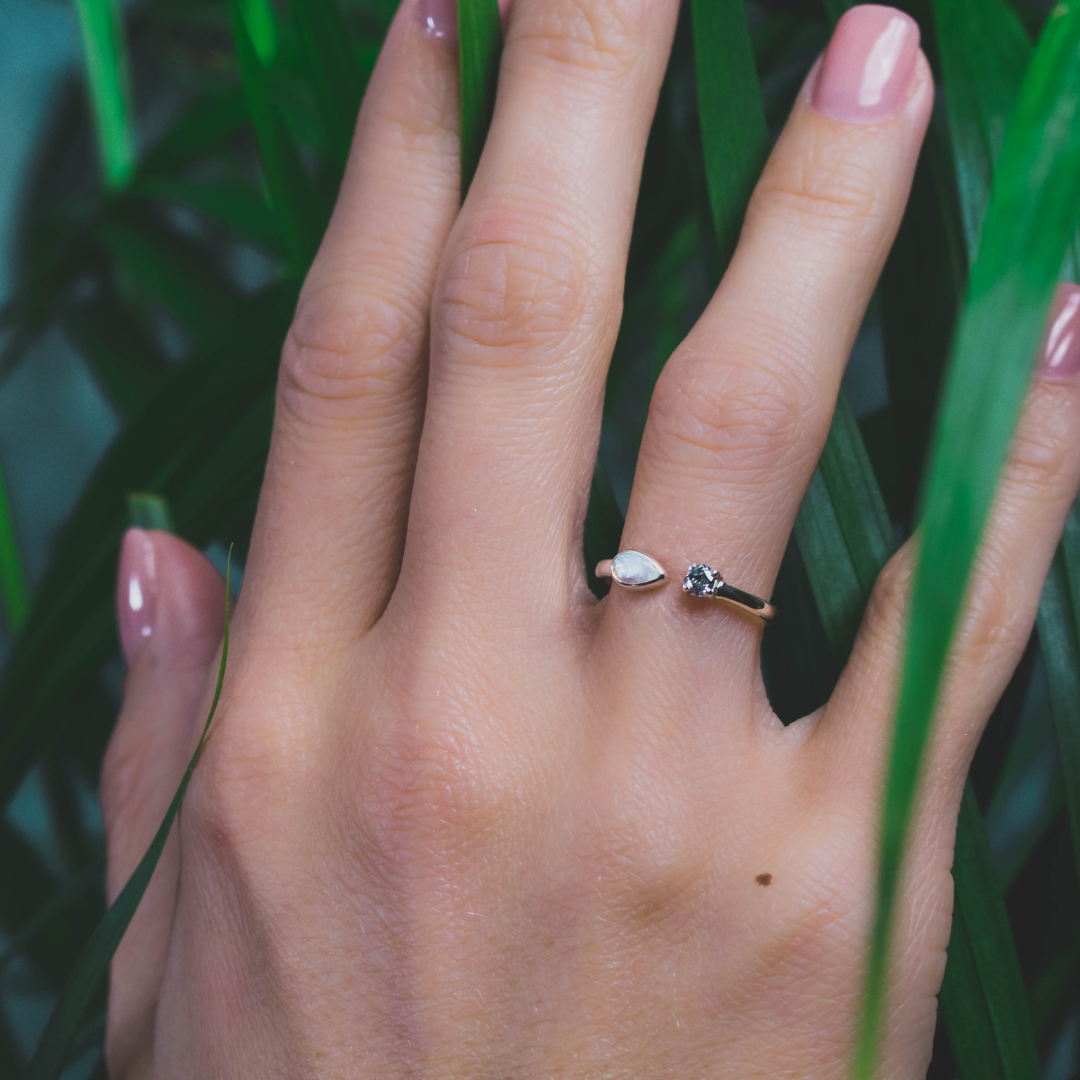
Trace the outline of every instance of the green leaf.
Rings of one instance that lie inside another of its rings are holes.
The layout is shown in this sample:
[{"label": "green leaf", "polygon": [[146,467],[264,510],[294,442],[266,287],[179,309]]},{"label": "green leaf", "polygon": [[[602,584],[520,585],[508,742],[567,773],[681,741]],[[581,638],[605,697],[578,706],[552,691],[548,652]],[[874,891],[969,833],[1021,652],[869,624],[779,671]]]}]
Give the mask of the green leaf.
[{"label": "green leaf", "polygon": [[502,44],[501,19],[497,0],[459,0],[458,5],[460,63],[461,155],[461,190],[463,199],[475,174],[493,114]]},{"label": "green leaf", "polygon": [[125,184],[133,172],[134,160],[129,84],[118,0],[75,0],[82,40],[88,83],[105,183],[110,188],[117,189]]},{"label": "green leaf", "polygon": [[175,533],[175,527],[167,499],[157,495],[145,492],[132,492],[127,495],[128,519],[129,526]]},{"label": "green leaf", "polygon": [[1057,741],[1076,862],[1080,868],[1080,617],[1080,507],[1074,506],[1069,516],[1061,544],[1047,577],[1040,603],[1038,618],[1039,638],[1046,664],[1053,722]]},{"label": "green leaf", "polygon": [[719,252],[720,269],[726,266],[733,252],[750,196],[770,150],[765,115],[743,0],[692,0],[694,51],[696,65],[699,115],[709,197]]},{"label": "green leaf", "polygon": [[298,284],[287,281],[243,302],[234,314],[227,336],[170,374],[155,397],[110,448],[58,542],[48,574],[38,590],[31,614],[13,649],[0,683],[0,804],[6,804],[31,763],[56,736],[65,718],[61,708],[117,646],[111,595],[117,552],[126,523],[126,498],[129,491],[153,491],[169,500],[178,531],[197,546],[208,543],[249,513],[257,498],[268,449],[278,355],[296,302]]},{"label": "green leaf", "polygon": [[258,143],[271,206],[280,219],[289,249],[298,269],[305,268],[315,253],[329,215],[329,208],[319,196],[306,172],[274,97],[268,75],[253,47],[240,7],[240,0],[229,0],[229,10],[245,94]]},{"label": "green leaf", "polygon": [[841,391],[819,465],[862,595],[868,599],[878,575],[895,548],[894,532],[856,420],[845,396]]},{"label": "green leaf", "polygon": [[235,289],[224,274],[217,269],[202,247],[147,211],[146,204],[126,201],[96,226],[92,234],[114,258],[124,275],[120,285],[131,295],[159,302],[169,308],[197,339],[210,342],[228,326],[237,302]]},{"label": "green leaf", "polygon": [[1080,127],[1076,117],[1080,86],[1080,6],[1065,1],[1050,14],[1006,134],[950,367],[931,451],[919,556],[914,578],[897,713],[883,812],[877,904],[854,1076],[866,1080],[874,1075],[879,1022],[884,998],[889,938],[909,822],[944,667],[982,533],[1025,395],[1039,338],[1070,238],[1075,231],[1080,200]]},{"label": "green leaf", "polygon": [[145,156],[139,168],[140,177],[157,176],[176,180],[176,169],[211,154],[240,129],[249,119],[248,105],[241,87],[228,87],[210,92],[197,99]]},{"label": "green leaf", "polygon": [[357,60],[350,31],[335,0],[292,0],[291,9],[307,77],[312,87],[321,119],[328,133],[331,152],[338,170],[343,170],[348,157],[364,84],[364,79]]},{"label": "green leaf", "polygon": [[996,161],[1023,76],[1034,48],[1013,9],[1003,0],[935,0],[934,14],[938,37],[938,46],[946,89],[946,103],[966,240],[970,256],[974,258]]},{"label": "green leaf", "polygon": [[239,0],[248,33],[257,56],[264,67],[271,67],[278,54],[278,31],[276,17],[270,0]]},{"label": "green leaf", "polygon": [[158,347],[139,318],[109,293],[98,293],[87,302],[73,305],[63,313],[63,327],[67,336],[90,364],[106,392],[125,418],[131,419],[145,406],[163,380],[168,370],[158,351]]},{"label": "green leaf", "polygon": [[287,258],[290,253],[279,219],[267,203],[262,193],[252,188],[237,183],[196,183],[180,178],[148,174],[137,178],[128,188],[128,194],[161,199],[182,204],[197,210],[237,233],[243,238],[259,244],[269,252]]},{"label": "green leaf", "polygon": [[954,923],[941,999],[960,1076],[974,1080],[1025,1078],[1039,1080],[1039,1060],[1020,968],[999,881],[972,785],[966,784],[958,824],[953,872],[955,887]]},{"label": "green leaf", "polygon": [[30,608],[30,595],[14,520],[2,467],[0,467],[0,594],[2,594],[5,618],[9,628],[17,632],[24,623]]},{"label": "green leaf", "polygon": [[104,983],[112,958],[126,931],[156,868],[202,751],[220,699],[228,655],[230,610],[230,573],[227,565],[225,583],[225,629],[215,693],[198,743],[174,797],[148,850],[83,949],[47,1024],[24,1080],[57,1080],[83,1032],[83,1017]]},{"label": "green leaf", "polygon": [[624,524],[624,520],[611,487],[607,474],[599,463],[595,467],[587,513],[584,525],[583,545],[587,576],[591,589],[597,590],[598,581],[594,573],[597,563],[618,551]]},{"label": "green leaf", "polygon": [[820,466],[814,473],[796,518],[794,531],[799,550],[807,566],[815,568],[808,576],[832,655],[841,666],[846,660],[856,636],[868,594],[862,589]]}]

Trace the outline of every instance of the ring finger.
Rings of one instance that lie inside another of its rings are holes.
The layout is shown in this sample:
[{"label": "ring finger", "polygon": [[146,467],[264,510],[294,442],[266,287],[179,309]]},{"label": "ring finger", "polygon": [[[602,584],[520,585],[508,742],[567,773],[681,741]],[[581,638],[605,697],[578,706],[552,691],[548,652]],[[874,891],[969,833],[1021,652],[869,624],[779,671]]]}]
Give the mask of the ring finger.
[{"label": "ring finger", "polygon": [[[680,588],[688,564],[707,563],[735,585],[768,598],[799,505],[826,436],[844,366],[902,214],[933,99],[932,75],[918,47],[918,26],[896,9],[868,5],[850,10],[840,21],[825,55],[808,79],[753,196],[736,254],[710,306],[664,370],[651,403],[622,545],[651,553],[664,563],[673,583],[648,597],[614,590],[603,626],[620,664],[651,661],[660,651],[682,671],[710,677],[679,680],[689,693],[742,694],[749,713],[765,704],[754,676],[757,663],[758,619],[718,616],[711,602],[688,597]],[[724,666],[717,671],[717,647],[723,648]]]}]

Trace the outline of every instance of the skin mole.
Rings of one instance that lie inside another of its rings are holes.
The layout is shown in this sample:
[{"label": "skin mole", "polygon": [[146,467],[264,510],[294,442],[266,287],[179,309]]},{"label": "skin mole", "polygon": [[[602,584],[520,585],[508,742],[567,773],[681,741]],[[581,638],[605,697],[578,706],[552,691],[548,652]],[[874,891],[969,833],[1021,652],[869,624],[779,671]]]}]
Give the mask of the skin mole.
[{"label": "skin mole", "polygon": [[757,884],[767,887],[771,885],[772,881],[772,873],[762,873],[756,876],[755,880]]}]

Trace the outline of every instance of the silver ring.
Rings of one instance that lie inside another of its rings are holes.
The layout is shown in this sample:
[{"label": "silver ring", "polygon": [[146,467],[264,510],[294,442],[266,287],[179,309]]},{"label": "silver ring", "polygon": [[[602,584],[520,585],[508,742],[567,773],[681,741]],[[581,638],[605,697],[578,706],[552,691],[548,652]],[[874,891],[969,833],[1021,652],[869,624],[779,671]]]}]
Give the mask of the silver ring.
[{"label": "silver ring", "polygon": [[[694,564],[689,567],[683,582],[683,590],[694,597],[723,600],[766,621],[774,620],[776,613],[775,608],[762,598],[726,583],[718,572],[704,564]],[[665,584],[666,574],[663,568],[655,559],[641,552],[629,549],[618,553],[614,558],[601,561],[595,571],[597,578],[611,578],[613,583],[629,589],[646,589]]]}]

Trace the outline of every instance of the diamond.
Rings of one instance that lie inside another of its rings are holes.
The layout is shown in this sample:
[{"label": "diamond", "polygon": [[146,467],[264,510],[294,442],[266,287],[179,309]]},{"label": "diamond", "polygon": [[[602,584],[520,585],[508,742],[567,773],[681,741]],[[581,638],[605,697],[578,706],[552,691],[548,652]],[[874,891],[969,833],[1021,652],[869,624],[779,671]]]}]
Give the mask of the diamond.
[{"label": "diamond", "polygon": [[612,577],[619,584],[632,587],[644,587],[662,582],[665,577],[664,569],[652,558],[640,552],[627,550],[616,555],[612,562]]},{"label": "diamond", "polygon": [[699,597],[706,597],[714,595],[723,584],[722,577],[705,564],[695,564],[690,566],[686,574],[682,588],[691,595]]}]

